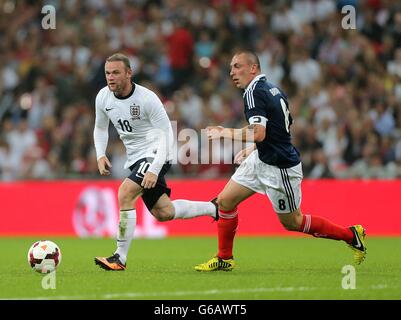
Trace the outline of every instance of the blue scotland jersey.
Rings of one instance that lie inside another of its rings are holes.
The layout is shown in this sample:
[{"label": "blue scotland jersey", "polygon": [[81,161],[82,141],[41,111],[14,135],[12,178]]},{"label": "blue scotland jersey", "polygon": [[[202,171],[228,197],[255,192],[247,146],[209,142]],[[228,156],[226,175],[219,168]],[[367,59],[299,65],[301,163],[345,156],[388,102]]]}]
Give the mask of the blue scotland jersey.
[{"label": "blue scotland jersey", "polygon": [[243,95],[246,118],[249,124],[260,124],[266,126],[266,136],[263,141],[256,144],[260,160],[267,164],[283,168],[287,168],[292,167],[300,163],[300,155],[297,149],[292,145],[291,141],[290,126],[293,121],[290,114],[287,97],[278,87],[267,81],[265,75],[261,74],[253,79],[246,89]]}]

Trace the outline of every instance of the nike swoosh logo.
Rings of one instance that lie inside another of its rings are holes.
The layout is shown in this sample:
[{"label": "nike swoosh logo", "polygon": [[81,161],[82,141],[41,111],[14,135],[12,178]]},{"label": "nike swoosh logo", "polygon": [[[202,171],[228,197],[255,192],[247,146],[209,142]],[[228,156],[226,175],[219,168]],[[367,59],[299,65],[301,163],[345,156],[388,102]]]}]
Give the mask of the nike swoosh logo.
[{"label": "nike swoosh logo", "polygon": [[114,108],[107,109],[109,108],[105,108],[106,111],[109,111],[113,109]]},{"label": "nike swoosh logo", "polygon": [[361,249],[362,247],[362,245],[357,234],[356,233],[356,238],[357,244],[355,246],[356,248]]}]

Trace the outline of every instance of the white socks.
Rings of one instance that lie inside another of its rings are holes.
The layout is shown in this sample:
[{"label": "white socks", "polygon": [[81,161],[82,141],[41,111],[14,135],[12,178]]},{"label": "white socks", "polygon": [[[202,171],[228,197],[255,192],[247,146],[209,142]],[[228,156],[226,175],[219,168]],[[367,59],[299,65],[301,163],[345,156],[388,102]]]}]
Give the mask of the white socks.
[{"label": "white socks", "polygon": [[120,256],[120,261],[125,264],[132,239],[134,234],[136,223],[136,209],[130,210],[120,210],[120,220],[118,229],[117,242],[117,249],[115,253],[118,253]]},{"label": "white socks", "polygon": [[[117,250],[114,252],[120,254],[120,261],[125,264],[130,246],[133,238],[136,225],[136,209],[130,210],[120,210],[120,218],[117,237]],[[175,215],[173,219],[187,219],[202,216],[210,216],[214,218],[216,215],[216,208],[214,204],[209,202],[182,200],[174,200],[172,202],[175,209]]]},{"label": "white socks", "polygon": [[187,219],[196,217],[201,216],[210,216],[214,218],[216,215],[216,208],[214,204],[210,202],[193,201],[185,200],[174,200],[172,202],[175,209],[175,215],[173,219]]}]

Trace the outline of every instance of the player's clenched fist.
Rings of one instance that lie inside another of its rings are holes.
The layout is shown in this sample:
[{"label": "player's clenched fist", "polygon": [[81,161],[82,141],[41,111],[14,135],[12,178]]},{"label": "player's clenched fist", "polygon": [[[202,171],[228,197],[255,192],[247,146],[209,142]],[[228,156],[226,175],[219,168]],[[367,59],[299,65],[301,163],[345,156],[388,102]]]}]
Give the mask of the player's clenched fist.
[{"label": "player's clenched fist", "polygon": [[106,156],[102,156],[104,157],[99,158],[97,162],[98,166],[98,169],[101,175],[110,175],[110,170],[109,170],[112,166],[109,160]]}]

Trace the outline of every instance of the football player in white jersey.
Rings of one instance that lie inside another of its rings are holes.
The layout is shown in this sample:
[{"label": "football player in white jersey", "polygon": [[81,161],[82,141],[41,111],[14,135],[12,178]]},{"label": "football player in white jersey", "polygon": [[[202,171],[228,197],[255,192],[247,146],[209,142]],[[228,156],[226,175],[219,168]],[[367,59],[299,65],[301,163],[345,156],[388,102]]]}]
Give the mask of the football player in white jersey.
[{"label": "football player in white jersey", "polygon": [[107,82],[107,86],[100,90],[96,97],[96,115],[94,131],[94,140],[99,171],[101,175],[109,175],[112,165],[106,154],[109,121],[112,122],[125,146],[127,155],[125,167],[131,169],[131,174],[122,182],[118,192],[118,200],[120,212],[120,218],[117,239],[117,249],[111,257],[95,257],[95,263],[104,269],[117,271],[126,269],[126,263],[128,252],[134,233],[136,222],[136,201],[141,195],[145,204],[154,217],[159,221],[166,221],[174,219],[185,219],[207,215],[218,220],[217,209],[215,203],[184,200],[177,200],[171,201],[169,197],[171,191],[167,186],[164,176],[171,166],[174,139],[171,124],[162,103],[155,93],[144,87],[132,82],[132,72],[128,58],[124,54],[116,53],[105,60],[105,74]]}]

